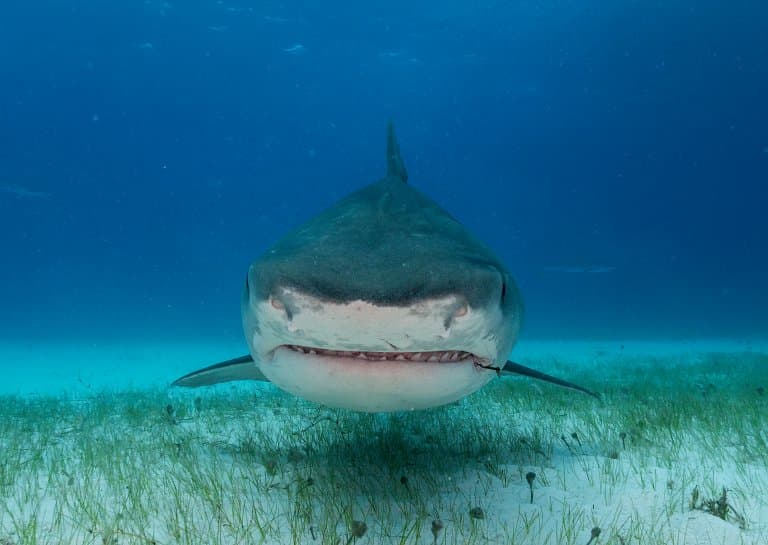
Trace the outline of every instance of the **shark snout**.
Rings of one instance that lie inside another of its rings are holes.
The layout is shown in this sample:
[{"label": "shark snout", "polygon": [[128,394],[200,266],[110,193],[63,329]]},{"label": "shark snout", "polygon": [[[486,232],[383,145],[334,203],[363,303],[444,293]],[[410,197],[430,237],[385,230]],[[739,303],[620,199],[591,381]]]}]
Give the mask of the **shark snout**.
[{"label": "shark snout", "polygon": [[263,307],[270,319],[281,320],[287,323],[321,319],[330,320],[338,324],[349,322],[366,327],[374,327],[384,315],[388,317],[395,314],[417,318],[421,321],[428,321],[448,331],[452,325],[469,317],[471,311],[467,298],[460,294],[418,300],[406,305],[389,305],[369,302],[361,300],[343,302],[320,298],[288,288],[284,288],[269,295]]},{"label": "shark snout", "polygon": [[282,288],[270,294],[266,299],[252,303],[247,311],[254,317],[245,321],[259,326],[249,332],[250,345],[266,356],[280,346],[301,346],[333,350],[379,352],[465,351],[483,358],[492,358],[495,347],[489,342],[486,333],[495,318],[483,309],[474,309],[461,293],[417,300],[407,305],[388,305],[359,300],[345,302],[324,299],[290,288]]},{"label": "shark snout", "polygon": [[462,293],[419,299],[405,305],[390,305],[361,300],[342,301],[323,298],[292,288],[282,288],[248,307],[245,323],[259,325],[251,329],[246,325],[246,333],[254,360],[259,362],[260,372],[276,385],[299,396],[328,405],[368,411],[385,411],[424,408],[450,402],[475,390],[496,376],[484,369],[498,360],[497,345],[487,333],[495,324],[496,316],[484,309],[473,308]]},{"label": "shark snout", "polygon": [[[454,320],[466,317],[470,312],[470,306],[467,297],[462,294],[454,294],[437,297],[418,299],[408,304],[391,304],[373,303],[360,300],[344,302],[305,293],[289,287],[276,289],[263,301],[273,315],[289,321],[302,312],[329,312],[329,309],[335,309],[350,315],[360,315],[388,308],[404,310],[415,315],[436,317],[445,324],[446,329]],[[251,305],[257,308],[260,302],[251,300]]]}]

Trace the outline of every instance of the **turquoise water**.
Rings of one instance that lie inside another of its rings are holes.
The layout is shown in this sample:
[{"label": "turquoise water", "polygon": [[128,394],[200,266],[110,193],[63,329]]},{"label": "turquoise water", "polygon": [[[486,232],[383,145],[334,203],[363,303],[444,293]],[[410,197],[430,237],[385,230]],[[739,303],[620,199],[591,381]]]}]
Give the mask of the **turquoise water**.
[{"label": "turquoise water", "polygon": [[[0,395],[56,396],[63,394],[76,398],[85,398],[105,392],[165,388],[173,380],[191,371],[247,352],[243,342],[209,342],[197,340],[99,340],[85,343],[78,339],[44,342],[26,339],[0,342],[0,358],[14,367],[10,378],[0,382]],[[748,340],[713,339],[709,340],[655,341],[628,341],[582,340],[578,341],[538,340],[522,340],[514,351],[514,359],[550,373],[574,380],[585,373],[593,375],[586,386],[601,393],[606,385],[591,371],[629,360],[633,366],[644,359],[650,362],[661,359],[695,367],[696,361],[711,354],[768,354],[768,343]],[[249,383],[240,383],[244,391],[254,393],[274,386]],[[226,383],[213,388],[213,393],[230,391],[235,383]],[[199,395],[202,390],[186,391],[180,388],[176,393],[180,395]],[[688,382],[676,385],[683,389],[690,387]],[[505,378],[505,381],[530,380]],[[546,391],[553,386],[541,386]]]}]

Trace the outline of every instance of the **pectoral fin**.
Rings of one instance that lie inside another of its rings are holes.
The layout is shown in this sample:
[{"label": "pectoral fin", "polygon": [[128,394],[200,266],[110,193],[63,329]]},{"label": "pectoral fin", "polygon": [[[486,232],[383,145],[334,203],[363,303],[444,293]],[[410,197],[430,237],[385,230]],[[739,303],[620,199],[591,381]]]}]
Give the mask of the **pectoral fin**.
[{"label": "pectoral fin", "polygon": [[561,386],[579,391],[599,399],[599,395],[585,388],[572,383],[516,363],[508,360],[501,370],[501,374],[508,375],[513,374],[517,374],[544,381]]},{"label": "pectoral fin", "polygon": [[269,381],[261,372],[258,366],[250,355],[246,355],[240,357],[224,361],[187,374],[173,382],[171,386],[194,387],[206,386],[225,382],[243,380]]}]

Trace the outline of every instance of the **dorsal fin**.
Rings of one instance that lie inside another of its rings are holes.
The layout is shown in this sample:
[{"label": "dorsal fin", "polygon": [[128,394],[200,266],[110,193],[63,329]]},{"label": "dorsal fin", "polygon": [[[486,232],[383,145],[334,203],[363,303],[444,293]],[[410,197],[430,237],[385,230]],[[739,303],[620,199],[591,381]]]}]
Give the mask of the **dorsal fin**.
[{"label": "dorsal fin", "polygon": [[402,159],[396,137],[393,123],[391,120],[388,124],[387,135],[387,177],[392,177],[400,179],[402,182],[407,183],[408,176],[406,168]]}]

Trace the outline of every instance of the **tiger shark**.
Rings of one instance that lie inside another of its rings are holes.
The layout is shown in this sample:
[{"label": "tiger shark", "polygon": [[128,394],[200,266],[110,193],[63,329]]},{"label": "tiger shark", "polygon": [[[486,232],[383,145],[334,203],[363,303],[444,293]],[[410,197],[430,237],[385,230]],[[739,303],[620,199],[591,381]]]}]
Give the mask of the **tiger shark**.
[{"label": "tiger shark", "polygon": [[410,184],[391,122],[388,127],[386,177],[353,193],[285,236],[248,268],[241,300],[242,325],[250,354],[218,363],[179,378],[172,385],[195,387],[236,380],[265,380],[294,395],[329,406],[368,412],[384,412],[423,409],[447,404],[473,393],[498,375],[521,374],[596,395],[582,387],[506,360],[517,339],[523,314],[523,301],[514,280],[499,258],[450,214]]}]

